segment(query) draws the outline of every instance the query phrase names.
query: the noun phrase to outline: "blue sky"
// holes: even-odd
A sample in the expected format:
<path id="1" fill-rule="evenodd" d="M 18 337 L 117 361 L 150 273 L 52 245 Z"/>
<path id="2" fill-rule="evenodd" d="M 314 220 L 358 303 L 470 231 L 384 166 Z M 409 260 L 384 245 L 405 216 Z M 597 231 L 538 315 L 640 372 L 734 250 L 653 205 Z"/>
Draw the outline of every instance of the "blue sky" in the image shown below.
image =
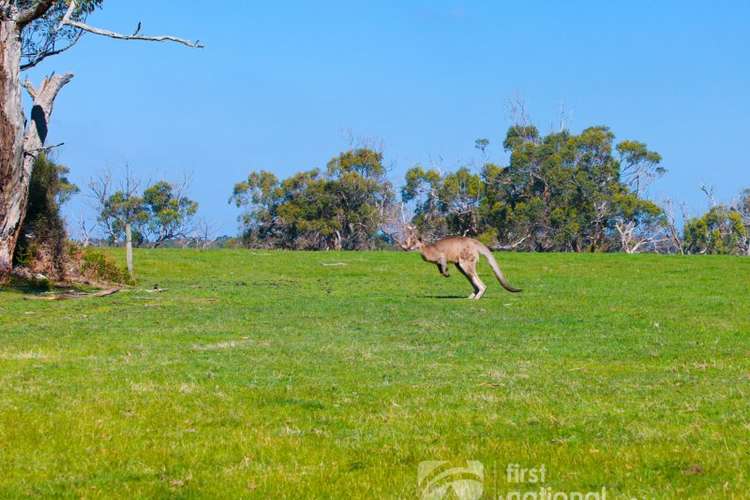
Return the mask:
<path id="1" fill-rule="evenodd" d="M 571 1 L 374 1 L 266 2 L 185 0 L 108 1 L 89 23 L 130 33 L 141 20 L 146 34 L 168 33 L 203 40 L 208 47 L 199 51 L 176 45 L 118 41 L 89 36 L 69 53 L 50 59 L 27 75 L 36 82 L 49 71 L 76 73 L 76 78 L 59 96 L 48 142 L 66 142 L 57 159 L 71 167 L 73 180 L 83 187 L 94 174 L 108 167 L 117 175 L 126 163 L 141 178 L 179 180 L 185 172 L 193 175 L 191 194 L 201 205 L 200 213 L 224 234 L 237 234 L 237 209 L 227 204 L 233 185 L 254 169 L 268 169 L 280 176 L 322 165 L 349 145 L 349 136 L 381 140 L 393 181 L 400 184 L 405 170 L 417 163 L 451 169 L 467 164 L 479 167 L 484 158 L 473 147 L 476 137 L 490 138 L 489 159 L 503 164 L 506 158 L 500 145 L 509 123 L 508 100 L 521 95 L 535 124 L 549 132 L 564 104 L 572 131 L 599 124 L 609 125 L 620 139 L 638 139 L 663 155 L 668 174 L 650 189 L 652 198 L 686 201 L 694 214 L 706 207 L 699 184 L 715 185 L 717 197 L 728 202 L 750 181 L 746 149 L 750 108 L 750 2 L 644 1 L 615 2 Z M 71 217 L 87 210 L 82 194 L 66 210 Z"/>

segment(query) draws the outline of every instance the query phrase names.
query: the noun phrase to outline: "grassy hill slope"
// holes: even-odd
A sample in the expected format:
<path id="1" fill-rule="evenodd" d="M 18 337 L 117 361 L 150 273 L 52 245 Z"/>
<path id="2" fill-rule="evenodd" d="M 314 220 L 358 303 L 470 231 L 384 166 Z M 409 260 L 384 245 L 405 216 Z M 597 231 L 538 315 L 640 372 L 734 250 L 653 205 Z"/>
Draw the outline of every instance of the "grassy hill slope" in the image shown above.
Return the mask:
<path id="1" fill-rule="evenodd" d="M 542 254 L 500 254 L 496 255 L 511 283 L 524 289 L 523 294 L 508 294 L 493 280 L 486 264 L 479 271 L 490 288 L 482 301 L 467 301 L 471 286 L 454 269 L 448 280 L 414 254 L 146 250 L 136 252 L 139 286 L 109 297 L 55 302 L 31 301 L 18 291 L 0 291 L 0 496 L 172 497 L 417 498 L 417 466 L 424 460 L 479 461 L 484 465 L 484 492 L 496 497 L 511 491 L 596 491 L 606 486 L 608 498 L 748 495 L 750 481 L 750 258 Z M 544 484 L 507 482 L 507 464 L 547 469 Z M 159 294 L 147 291 L 156 284 L 167 290 Z"/>

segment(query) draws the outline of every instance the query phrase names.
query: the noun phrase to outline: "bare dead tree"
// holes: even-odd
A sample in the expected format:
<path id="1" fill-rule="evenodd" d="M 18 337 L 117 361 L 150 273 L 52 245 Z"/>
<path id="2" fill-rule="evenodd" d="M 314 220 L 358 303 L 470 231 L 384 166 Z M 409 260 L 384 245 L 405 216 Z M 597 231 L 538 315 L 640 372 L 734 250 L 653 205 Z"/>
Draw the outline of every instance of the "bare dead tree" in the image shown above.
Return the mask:
<path id="1" fill-rule="evenodd" d="M 519 92 L 508 100 L 508 115 L 512 126 L 521 128 L 530 126 L 532 123 L 528 113 L 525 101 Z"/>
<path id="2" fill-rule="evenodd" d="M 744 234 L 740 243 L 740 248 L 744 254 L 750 256 L 750 187 L 742 191 L 732 205 L 733 209 L 740 215 L 744 229 Z"/>
<path id="3" fill-rule="evenodd" d="M 715 197 L 715 186 L 703 183 L 700 185 L 700 189 L 706 197 L 710 208 L 716 207 L 718 204 Z"/>
<path id="4" fill-rule="evenodd" d="M 355 134 L 351 128 L 346 128 L 341 132 L 349 149 L 369 149 L 378 153 L 383 154 L 385 147 L 385 142 L 383 137 L 362 135 Z"/>
<path id="5" fill-rule="evenodd" d="M 683 255 L 685 254 L 684 243 L 681 235 L 679 229 L 675 213 L 674 203 L 670 198 L 663 201 L 663 210 L 666 218 L 667 230 L 671 243 L 676 250 Z M 682 221 L 683 225 L 687 218 L 685 205 L 682 203 Z"/>
<path id="6" fill-rule="evenodd" d="M 112 196 L 116 193 L 120 193 L 124 202 L 137 197 L 143 182 L 132 174 L 129 165 L 126 165 L 121 179 L 115 184 L 111 170 L 104 170 L 91 179 L 88 185 L 89 191 L 89 196 L 92 201 L 92 208 L 97 212 L 97 221 L 94 227 L 99 229 L 106 239 L 113 243 L 119 240 L 123 235 L 124 217 L 118 213 L 109 213 L 108 207 Z"/>
<path id="7" fill-rule="evenodd" d="M 594 203 L 594 207 L 595 215 L 593 223 L 593 233 L 590 247 L 592 251 L 598 250 L 604 241 L 605 223 L 610 211 L 610 202 L 607 200 L 601 200 Z"/>
<path id="8" fill-rule="evenodd" d="M 564 101 L 560 103 L 559 118 L 559 127 L 558 132 L 561 133 L 565 131 L 569 130 L 572 119 L 572 112 L 568 110 L 568 109 Z"/>
<path id="9" fill-rule="evenodd" d="M 407 206 L 402 202 L 394 203 L 389 206 L 385 215 L 382 230 L 392 241 L 397 243 L 403 241 L 410 227 L 409 222 L 411 215 L 407 215 Z"/>
<path id="10" fill-rule="evenodd" d="M 115 234 L 115 229 L 113 226 L 113 222 L 110 218 L 100 219 L 99 215 L 102 211 L 108 199 L 112 193 L 112 175 L 110 170 L 105 170 L 100 173 L 89 181 L 88 187 L 89 191 L 89 196 L 92 202 L 91 205 L 97 214 L 96 222 L 94 228 L 100 227 L 108 239 L 113 239 Z"/>
<path id="11" fill-rule="evenodd" d="M 79 213 L 78 224 L 81 244 L 85 249 L 90 246 L 92 228 L 89 225 L 83 213 Z"/>
<path id="12" fill-rule="evenodd" d="M 632 221 L 616 221 L 615 228 L 618 233 L 622 250 L 628 254 L 633 254 L 647 248 L 655 251 L 661 243 L 669 240 L 657 226 L 653 225 L 649 225 L 645 228 L 640 228 L 636 222 Z"/>
<path id="13" fill-rule="evenodd" d="M 121 40 L 137 40 L 155 42 L 172 42 L 200 49 L 202 44 L 167 35 L 151 36 L 142 35 L 139 28 L 131 35 L 125 35 L 89 25 L 85 21 L 86 16 L 101 2 L 83 2 L 75 0 L 0 0 L 0 110 L 0 223 L 0 280 L 7 278 L 11 271 L 15 248 L 26 212 L 32 161 L 39 152 L 43 151 L 55 99 L 61 89 L 73 78 L 72 74 L 47 77 L 37 89 L 28 83 L 24 85 L 34 101 L 31 117 L 27 124 L 23 113 L 20 72 L 35 66 L 47 58 L 58 54 L 74 46 L 84 32 Z M 55 29 L 48 26 L 56 19 L 60 19 Z M 68 43 L 58 46 L 59 38 L 63 38 Z M 42 36 L 42 41 L 32 41 L 34 36 Z"/>
<path id="14" fill-rule="evenodd" d="M 216 239 L 217 230 L 217 226 L 213 223 L 204 218 L 200 218 L 196 221 L 193 236 L 193 244 L 196 248 L 205 249 L 209 248 Z"/>

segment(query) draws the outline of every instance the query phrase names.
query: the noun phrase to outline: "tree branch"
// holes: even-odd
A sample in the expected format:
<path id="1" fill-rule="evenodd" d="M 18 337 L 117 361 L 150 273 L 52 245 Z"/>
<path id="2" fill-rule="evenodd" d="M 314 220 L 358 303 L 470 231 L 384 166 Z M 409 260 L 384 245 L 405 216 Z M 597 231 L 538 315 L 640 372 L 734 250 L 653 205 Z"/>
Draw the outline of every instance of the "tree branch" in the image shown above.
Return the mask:
<path id="1" fill-rule="evenodd" d="M 192 41 L 168 35 L 149 36 L 136 34 L 132 35 L 125 35 L 107 30 L 90 26 L 80 21 L 70 20 L 65 23 L 70 26 L 75 27 L 89 33 L 121 40 L 133 40 L 159 42 L 164 42 L 168 41 L 181 44 L 191 48 L 204 48 L 205 46 L 199 40 Z"/>
<path id="2" fill-rule="evenodd" d="M 24 151 L 24 154 L 34 159 L 38 159 L 38 153 L 42 153 L 49 154 L 52 150 L 63 146 L 66 143 L 61 143 L 49 146 L 45 146 L 33 151 Z"/>
<path id="3" fill-rule="evenodd" d="M 60 31 L 63 27 L 71 18 L 76 8 L 76 1 L 71 1 L 65 14 L 58 25 L 55 31 Z"/>
<path id="4" fill-rule="evenodd" d="M 33 86 L 29 80 L 25 80 L 22 84 L 22 85 L 27 91 L 29 95 L 32 99 L 32 101 L 36 99 L 37 95 L 37 91 Z"/>
<path id="5" fill-rule="evenodd" d="M 66 46 L 64 48 L 45 51 L 39 54 L 32 60 L 20 66 L 21 71 L 25 71 L 32 68 L 36 66 L 40 63 L 47 58 L 60 54 L 68 50 L 77 44 L 81 37 L 84 31 L 79 30 L 75 38 Z"/>
<path id="6" fill-rule="evenodd" d="M 66 14 L 58 27 L 58 29 L 65 25 L 77 28 L 83 31 L 94 34 L 120 40 L 133 40 L 159 42 L 173 42 L 181 44 L 191 48 L 204 48 L 204 45 L 198 40 L 192 41 L 169 35 L 146 36 L 140 34 L 141 22 L 132 35 L 126 35 L 108 30 L 91 26 L 83 22 L 72 19 L 72 13 L 76 6 L 75 0 L 71 0 L 69 8 Z"/>
<path id="7" fill-rule="evenodd" d="M 529 238 L 530 235 L 527 235 L 513 243 L 506 245 L 495 245 L 491 248 L 494 250 L 513 250 L 522 244 L 525 240 Z"/>
<path id="8" fill-rule="evenodd" d="M 17 14 L 15 18 L 16 24 L 21 28 L 22 28 L 38 18 L 43 17 L 56 1 L 54 0 L 37 0 L 33 5 Z"/>
<path id="9" fill-rule="evenodd" d="M 73 79 L 73 74 L 68 73 L 63 75 L 54 75 L 44 80 L 39 88 L 34 88 L 28 80 L 22 84 L 32 98 L 33 102 L 33 107 L 31 116 L 31 120 L 27 128 L 24 141 L 24 151 L 33 157 L 38 152 L 44 149 L 44 144 L 47 134 L 49 120 L 52 114 L 55 99 L 61 89 Z M 27 168 L 30 174 L 31 164 L 25 161 L 24 168 Z"/>

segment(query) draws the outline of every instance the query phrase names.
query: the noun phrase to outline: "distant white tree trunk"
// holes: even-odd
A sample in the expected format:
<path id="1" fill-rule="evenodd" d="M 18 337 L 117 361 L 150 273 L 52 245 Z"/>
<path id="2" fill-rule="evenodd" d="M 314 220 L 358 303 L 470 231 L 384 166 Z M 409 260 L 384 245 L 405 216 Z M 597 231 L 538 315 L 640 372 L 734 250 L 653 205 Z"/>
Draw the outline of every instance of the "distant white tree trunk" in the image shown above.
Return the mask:
<path id="1" fill-rule="evenodd" d="M 89 228 L 87 224 L 83 212 L 79 216 L 79 228 L 82 247 L 86 248 L 90 246 L 90 235 Z"/>
<path id="2" fill-rule="evenodd" d="M 684 243 L 679 231 L 674 208 L 674 205 L 671 199 L 666 199 L 663 207 L 667 222 L 667 228 L 669 236 L 673 246 L 680 254 L 685 255 Z M 682 206 L 682 218 L 683 226 L 688 217 L 684 205 Z"/>
<path id="3" fill-rule="evenodd" d="M 134 278 L 133 259 L 132 234 L 131 224 L 128 221 L 125 226 L 126 238 L 126 256 L 127 268 L 130 278 Z"/>

